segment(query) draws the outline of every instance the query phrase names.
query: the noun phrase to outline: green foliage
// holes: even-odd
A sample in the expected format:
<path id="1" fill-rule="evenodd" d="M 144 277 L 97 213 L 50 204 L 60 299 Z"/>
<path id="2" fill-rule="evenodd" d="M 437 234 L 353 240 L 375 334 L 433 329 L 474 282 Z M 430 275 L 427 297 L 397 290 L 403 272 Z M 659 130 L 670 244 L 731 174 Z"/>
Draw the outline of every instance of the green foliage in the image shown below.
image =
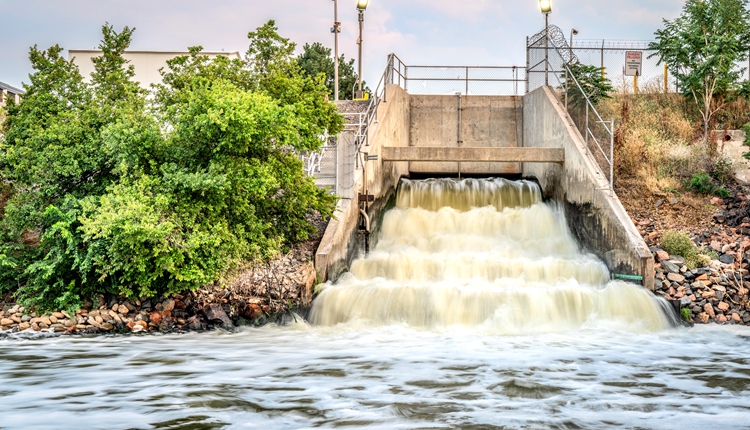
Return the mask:
<path id="1" fill-rule="evenodd" d="M 692 313 L 690 309 L 688 308 L 681 308 L 680 313 L 682 317 L 685 321 L 690 322 L 690 321 L 692 317 Z"/>
<path id="2" fill-rule="evenodd" d="M 664 28 L 656 31 L 656 41 L 649 44 L 649 48 L 655 50 L 660 62 L 667 64 L 672 75 L 676 77 L 684 94 L 694 100 L 703 117 L 704 131 L 704 138 L 708 137 L 710 121 L 715 114 L 735 92 L 729 90 L 739 89 L 739 80 L 745 70 L 734 68 L 737 63 L 745 59 L 750 48 L 750 12 L 747 7 L 747 0 L 687 0 L 680 16 L 671 21 L 663 20 Z"/>
<path id="3" fill-rule="evenodd" d="M 601 100 L 611 98 L 611 93 L 614 89 L 608 79 L 602 75 L 602 68 L 591 65 L 579 63 L 568 64 L 571 76 L 569 76 L 563 89 L 568 93 L 568 103 L 577 106 L 584 106 L 585 101 L 584 94 L 596 106 Z"/>
<path id="4" fill-rule="evenodd" d="M 13 191 L 0 226 L 0 290 L 17 289 L 17 298 L 27 305 L 47 309 L 76 309 L 84 299 L 106 292 L 139 298 L 182 291 L 219 281 L 228 271 L 249 261 L 273 257 L 282 247 L 307 238 L 314 228 L 306 219 L 316 212 L 327 218 L 332 212 L 336 198 L 318 188 L 304 173 L 297 152 L 321 147 L 320 135 L 339 133 L 343 123 L 335 107 L 324 100 L 327 90 L 322 79 L 304 76 L 291 56 L 295 45 L 278 35 L 272 21 L 250 34 L 251 42 L 246 63 L 221 56 L 212 59 L 199 55 L 200 47 L 190 48 L 190 54 L 170 60 L 151 102 L 133 79 L 133 69 L 122 56 L 134 32 L 127 27 L 119 34 L 106 24 L 103 28 L 102 57 L 95 58 L 91 84 L 86 84 L 75 65 L 61 57 L 58 45 L 46 51 L 30 50 L 34 72 L 23 103 L 10 106 L 0 158 L 0 177 L 7 177 Z M 38 244 L 23 239 L 37 234 Z"/>
<path id="5" fill-rule="evenodd" d="M 670 254 L 679 255 L 685 259 L 686 266 L 691 269 L 704 266 L 710 261 L 705 255 L 700 254 L 698 249 L 686 232 L 682 231 L 668 230 L 663 235 L 661 239 L 661 244 L 664 250 Z"/>
<path id="6" fill-rule="evenodd" d="M 325 78 L 325 84 L 329 92 L 329 96 L 333 97 L 334 89 L 334 60 L 331 53 L 331 49 L 325 47 L 317 41 L 311 45 L 307 44 L 304 45 L 302 54 L 297 58 L 298 65 L 306 76 L 313 78 L 322 73 Z M 358 76 L 354 67 L 354 59 L 347 61 L 344 55 L 340 55 L 339 60 L 339 100 L 351 100 L 353 97 L 353 90 L 358 81 Z M 363 80 L 363 91 L 367 93 L 371 91 Z"/>
<path id="7" fill-rule="evenodd" d="M 721 184 L 723 185 L 728 183 L 732 176 L 734 171 L 734 165 L 733 161 L 731 157 L 724 155 L 713 158 L 712 177 Z"/>
<path id="8" fill-rule="evenodd" d="M 745 146 L 750 146 L 750 123 L 746 123 L 742 128 L 745 134 L 745 138 L 743 144 Z M 743 157 L 747 159 L 750 159 L 750 151 L 748 152 L 743 153 Z"/>
<path id="9" fill-rule="evenodd" d="M 686 180 L 685 183 L 686 188 L 691 189 L 703 194 L 712 194 L 722 198 L 729 196 L 729 191 L 725 188 L 716 185 L 710 175 L 702 171 L 693 175 L 690 180 Z"/>

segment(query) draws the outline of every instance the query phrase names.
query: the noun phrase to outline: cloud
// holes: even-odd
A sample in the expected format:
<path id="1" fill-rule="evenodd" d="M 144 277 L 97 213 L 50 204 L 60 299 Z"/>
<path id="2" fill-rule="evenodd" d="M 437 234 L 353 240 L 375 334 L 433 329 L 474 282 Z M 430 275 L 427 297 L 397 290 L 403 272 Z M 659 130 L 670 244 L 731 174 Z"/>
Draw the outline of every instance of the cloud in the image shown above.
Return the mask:
<path id="1" fill-rule="evenodd" d="M 188 46 L 201 45 L 210 50 L 245 51 L 248 45 L 247 32 L 274 18 L 282 35 L 302 45 L 318 41 L 332 48 L 333 3 L 329 0 L 288 0 L 284 2 L 261 0 L 86 0 L 0 0 L 0 8 L 3 12 L 3 24 L 0 28 L 0 80 L 18 86 L 30 71 L 28 47 L 35 44 L 45 47 L 58 43 L 67 48 L 95 48 L 99 42 L 101 25 L 108 21 L 118 29 L 126 25 L 136 27 L 132 48 L 146 50 L 185 50 Z M 395 52 L 407 62 L 429 64 L 483 64 L 504 65 L 523 64 L 525 59 L 524 38 L 543 28 L 544 22 L 536 1 L 486 0 L 463 1 L 451 0 L 372 0 L 365 14 L 364 63 L 365 77 L 370 83 L 379 79 L 388 53 Z M 553 12 L 549 20 L 568 32 L 571 26 L 581 30 L 581 38 L 650 39 L 664 17 L 671 19 L 680 13 L 684 0 L 634 0 L 627 2 L 593 2 L 589 0 L 553 0 Z M 357 58 L 357 13 L 354 0 L 338 0 L 341 23 L 340 50 L 348 58 Z"/>

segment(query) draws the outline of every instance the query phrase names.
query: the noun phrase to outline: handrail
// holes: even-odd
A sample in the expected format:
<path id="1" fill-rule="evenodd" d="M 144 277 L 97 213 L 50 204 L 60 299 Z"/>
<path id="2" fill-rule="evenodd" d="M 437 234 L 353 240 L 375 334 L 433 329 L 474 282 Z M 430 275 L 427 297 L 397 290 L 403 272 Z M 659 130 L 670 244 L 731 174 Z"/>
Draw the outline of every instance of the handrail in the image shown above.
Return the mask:
<path id="1" fill-rule="evenodd" d="M 544 59 L 528 69 L 527 74 L 536 73 L 535 67 L 545 63 L 548 65 L 549 73 L 554 75 L 561 87 L 564 85 L 557 73 L 565 72 L 566 81 L 569 77 L 585 100 L 586 108 L 586 123 L 582 128 L 587 152 L 588 150 L 589 135 L 604 158 L 609 168 L 609 186 L 610 194 L 614 195 L 614 119 L 607 121 L 603 119 L 589 97 L 583 89 L 580 83 L 569 67 L 572 61 L 577 62 L 577 58 L 571 58 L 568 62 L 561 51 L 555 39 L 548 37 L 550 49 L 555 51 L 562 61 L 562 66 L 563 70 L 555 71 L 552 65 L 549 61 L 549 55 L 546 55 Z M 588 117 L 589 111 L 593 111 L 596 121 L 593 122 L 601 125 L 609 136 L 610 140 L 609 157 L 591 129 Z M 565 105 L 567 111 L 567 91 L 565 92 L 566 101 Z M 527 48 L 529 49 L 533 48 L 530 44 Z M 539 43 L 538 39 L 535 43 Z"/>

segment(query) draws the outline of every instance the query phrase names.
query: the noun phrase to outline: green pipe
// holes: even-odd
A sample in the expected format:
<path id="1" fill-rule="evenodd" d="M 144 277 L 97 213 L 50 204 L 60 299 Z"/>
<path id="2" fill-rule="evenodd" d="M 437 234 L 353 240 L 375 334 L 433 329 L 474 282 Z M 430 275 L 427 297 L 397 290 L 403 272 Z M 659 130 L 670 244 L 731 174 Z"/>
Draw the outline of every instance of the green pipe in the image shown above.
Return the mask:
<path id="1" fill-rule="evenodd" d="M 644 277 L 636 275 L 617 274 L 613 274 L 614 278 L 627 280 L 638 281 L 642 281 Z"/>

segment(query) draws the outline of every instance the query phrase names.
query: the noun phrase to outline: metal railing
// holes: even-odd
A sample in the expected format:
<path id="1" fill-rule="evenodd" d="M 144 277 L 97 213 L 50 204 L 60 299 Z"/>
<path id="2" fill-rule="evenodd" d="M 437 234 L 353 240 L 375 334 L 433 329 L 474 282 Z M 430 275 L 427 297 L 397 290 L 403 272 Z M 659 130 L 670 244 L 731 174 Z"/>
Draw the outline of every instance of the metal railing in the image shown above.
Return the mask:
<path id="1" fill-rule="evenodd" d="M 529 40 L 527 48 L 527 60 L 529 67 L 527 74 L 527 89 L 531 91 L 543 85 L 546 80 L 564 101 L 564 106 L 569 116 L 579 131 L 584 140 L 586 152 L 591 154 L 603 172 L 607 172 L 610 194 L 614 194 L 614 119 L 604 120 L 591 99 L 592 94 L 586 92 L 576 76 L 571 70 L 570 65 L 579 62 L 564 40 L 552 36 L 560 32 L 556 26 L 550 26 L 549 37 L 545 37 L 546 32 L 543 30 Z M 608 140 L 609 148 L 604 148 Z"/>
<path id="2" fill-rule="evenodd" d="M 391 53 L 393 71 L 391 83 L 399 85 L 411 94 L 448 94 L 452 95 L 459 93 L 466 95 L 518 95 L 524 92 L 523 84 L 526 80 L 525 72 L 526 68 L 521 66 L 440 66 L 406 65 L 395 55 Z"/>

